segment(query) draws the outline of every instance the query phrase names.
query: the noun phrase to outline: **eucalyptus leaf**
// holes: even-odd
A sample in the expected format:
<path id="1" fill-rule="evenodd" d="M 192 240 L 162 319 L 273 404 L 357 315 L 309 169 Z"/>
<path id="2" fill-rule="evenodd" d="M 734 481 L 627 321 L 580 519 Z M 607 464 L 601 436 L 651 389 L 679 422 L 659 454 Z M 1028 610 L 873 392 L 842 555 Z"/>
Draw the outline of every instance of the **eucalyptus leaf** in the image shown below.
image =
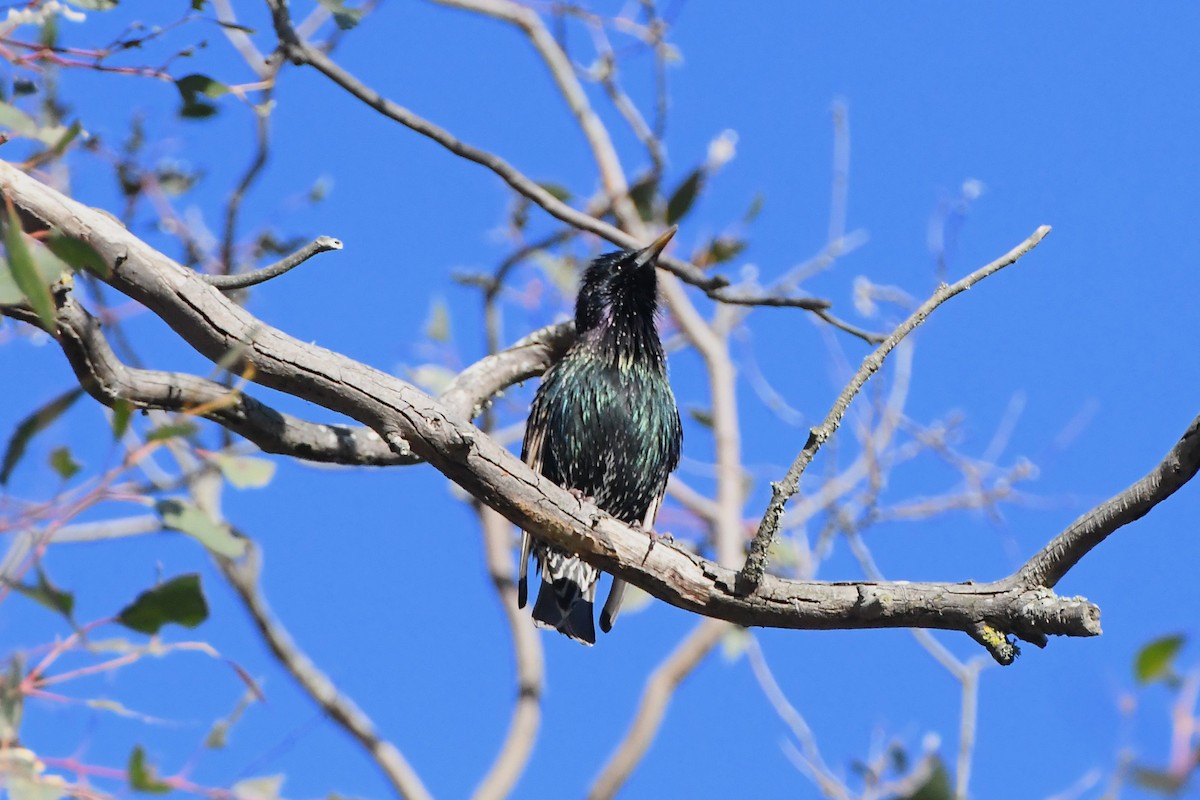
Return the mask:
<path id="1" fill-rule="evenodd" d="M 81 464 L 75 460 L 67 446 L 61 446 L 52 451 L 49 458 L 50 465 L 61 478 L 68 480 L 78 474 L 82 468 Z"/>
<path id="2" fill-rule="evenodd" d="M 63 616 L 71 622 L 74 606 L 74 597 L 72 593 L 60 589 L 51 582 L 39 565 L 36 571 L 37 583 L 31 586 L 13 582 L 8 584 L 14 591 Z"/>
<path id="3" fill-rule="evenodd" d="M 155 794 L 164 794 L 171 792 L 171 787 L 157 778 L 157 770 L 147 760 L 145 749 L 140 745 L 136 745 L 130 755 L 127 766 L 127 775 L 130 788 L 136 791 Z"/>
<path id="4" fill-rule="evenodd" d="M 1135 657 L 1134 672 L 1137 683 L 1147 684 L 1170 677 L 1173 673 L 1173 661 L 1185 642 L 1185 636 L 1177 634 L 1158 638 L 1145 645 Z"/>
<path id="5" fill-rule="evenodd" d="M 53 334 L 56 330 L 54 302 L 47 282 L 43 280 L 32 255 L 24 239 L 19 219 L 14 208 L 9 204 L 4 234 L 4 239 L 9 269 L 15 283 L 37 314 L 45 330 Z"/>
<path id="6" fill-rule="evenodd" d="M 202 589 L 199 574 L 189 573 L 175 578 L 143 592 L 115 618 L 117 622 L 131 629 L 145 634 L 154 635 L 166 624 L 173 623 L 189 628 L 195 628 L 208 618 L 208 607 Z"/>
<path id="7" fill-rule="evenodd" d="M 112 270 L 92 245 L 80 239 L 74 238 L 55 230 L 45 242 L 47 248 L 64 263 L 75 270 L 86 270 L 102 278 L 109 278 Z"/>
<path id="8" fill-rule="evenodd" d="M 954 796 L 948 772 L 940 758 L 934 757 L 933 763 L 925 780 L 911 792 L 901 795 L 897 795 L 894 800 L 953 800 Z"/>
<path id="9" fill-rule="evenodd" d="M 239 558 L 245 554 L 247 544 L 246 540 L 235 535 L 228 524 L 215 520 L 207 513 L 193 504 L 173 498 L 156 501 L 155 508 L 166 528 L 183 533 L 194 538 L 215 554 L 228 558 Z"/>
<path id="10" fill-rule="evenodd" d="M 263 488 L 268 485 L 273 478 L 276 468 L 276 463 L 267 459 L 239 455 L 219 454 L 214 456 L 213 460 L 227 481 L 237 489 Z"/>
<path id="11" fill-rule="evenodd" d="M 696 169 L 684 180 L 671 196 L 667 205 L 667 217 L 666 221 L 668 225 L 677 223 L 691 210 L 703 186 L 705 173 L 702 169 Z"/>
<path id="12" fill-rule="evenodd" d="M 285 776 L 281 774 L 246 779 L 239 781 L 231 787 L 231 792 L 235 800 L 279 800 L 281 791 Z"/>
<path id="13" fill-rule="evenodd" d="M 83 393 L 82 388 L 76 387 L 56 397 L 23 419 L 17 426 L 7 445 L 3 458 L 0 462 L 0 485 L 6 485 L 15 467 L 24 455 L 29 441 L 38 433 L 46 429 L 73 405 Z"/>
<path id="14" fill-rule="evenodd" d="M 146 437 L 148 441 L 164 441 L 172 438 L 183 437 L 187 437 L 195 434 L 198 430 L 197 426 L 188 420 L 183 422 L 170 423 L 159 426 L 148 433 Z"/>

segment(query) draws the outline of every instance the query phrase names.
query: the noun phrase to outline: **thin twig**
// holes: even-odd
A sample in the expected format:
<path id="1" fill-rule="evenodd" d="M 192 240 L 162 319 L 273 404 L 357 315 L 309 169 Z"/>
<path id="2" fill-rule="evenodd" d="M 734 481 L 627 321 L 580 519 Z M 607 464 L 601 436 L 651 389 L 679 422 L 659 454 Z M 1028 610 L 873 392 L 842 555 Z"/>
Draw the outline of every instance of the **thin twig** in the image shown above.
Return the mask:
<path id="1" fill-rule="evenodd" d="M 284 274 L 318 254 L 344 248 L 340 240 L 327 236 L 321 236 L 298 251 L 266 267 L 246 273 L 215 275 L 201 273 L 201 278 L 209 284 L 222 291 L 242 289 L 262 283 Z"/>
<path id="2" fill-rule="evenodd" d="M 224 276 L 230 276 L 235 270 L 233 254 L 236 242 L 237 220 L 246 194 L 260 176 L 267 162 L 270 142 L 270 124 L 271 92 L 269 88 L 263 92 L 263 102 L 255 107 L 255 151 L 250 163 L 230 195 L 226 205 L 223 234 L 221 246 L 221 259 L 220 268 Z M 274 72 L 280 68 L 277 62 L 270 67 Z"/>
<path id="3" fill-rule="evenodd" d="M 388 99 L 366 85 L 319 50 L 301 38 L 292 26 L 284 0 L 268 0 L 281 48 L 293 63 L 312 66 L 356 98 L 385 116 L 438 143 L 454 154 L 491 170 L 516 191 L 554 217 L 580 230 L 592 233 L 623 248 L 634 249 L 644 244 L 641 238 L 566 204 L 499 156 L 463 142 L 443 128 Z M 659 266 L 719 301 L 715 293 L 730 283 L 723 275 L 707 275 L 692 263 L 664 255 L 658 259 Z M 638 216 L 618 213 L 624 223 L 641 227 Z M 740 305 L 753 305 L 751 296 L 739 296 Z M 774 302 L 775 298 L 769 295 L 762 298 L 765 303 Z"/>
<path id="4" fill-rule="evenodd" d="M 629 221 L 640 219 L 629 197 L 628 187 L 623 170 L 607 129 L 591 107 L 586 94 L 579 82 L 571 62 L 542 22 L 540 16 L 532 9 L 509 0 L 436 0 L 441 4 L 486 15 L 513 24 L 523 31 L 545 63 L 593 153 L 602 183 L 619 219 L 628 226 Z"/>
<path id="5" fill-rule="evenodd" d="M 1038 244 L 1051 230 L 1049 226 L 1041 226 L 1023 242 L 1004 255 L 953 284 L 944 284 L 906 320 L 897 327 L 879 347 L 864 359 L 859 369 L 838 397 L 821 425 L 811 430 L 807 443 L 798 455 L 782 481 L 772 483 L 772 497 L 753 540 L 745 565 L 739 575 L 739 592 L 750 593 L 759 585 L 765 573 L 769 548 L 778 529 L 786 503 L 798 490 L 800 478 L 818 450 L 835 432 L 851 401 L 871 376 L 880 369 L 886 356 L 910 333 L 914 330 L 942 303 L 969 288 L 990 275 L 1014 263 Z"/>
<path id="6" fill-rule="evenodd" d="M 825 796 L 839 800 L 850 800 L 850 789 L 828 768 L 820 752 L 816 738 L 807 722 L 802 715 L 788 699 L 772 673 L 757 639 L 751 634 L 747 634 L 746 654 L 753 673 L 761 689 L 780 717 L 788 726 L 799 744 L 797 752 L 801 759 L 801 764 L 810 774 Z"/>

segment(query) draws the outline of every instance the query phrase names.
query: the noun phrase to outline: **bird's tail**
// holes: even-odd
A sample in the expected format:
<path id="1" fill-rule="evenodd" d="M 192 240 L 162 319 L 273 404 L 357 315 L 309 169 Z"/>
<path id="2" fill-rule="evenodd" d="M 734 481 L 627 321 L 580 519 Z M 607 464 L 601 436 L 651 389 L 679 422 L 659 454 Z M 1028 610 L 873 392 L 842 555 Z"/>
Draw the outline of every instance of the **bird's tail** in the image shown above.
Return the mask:
<path id="1" fill-rule="evenodd" d="M 541 626 L 550 627 L 575 640 L 587 645 L 595 644 L 595 631 L 593 617 L 595 589 L 599 576 L 597 569 L 566 553 L 550 547 L 539 548 L 537 553 L 542 570 L 542 580 L 532 613 L 533 620 Z"/>

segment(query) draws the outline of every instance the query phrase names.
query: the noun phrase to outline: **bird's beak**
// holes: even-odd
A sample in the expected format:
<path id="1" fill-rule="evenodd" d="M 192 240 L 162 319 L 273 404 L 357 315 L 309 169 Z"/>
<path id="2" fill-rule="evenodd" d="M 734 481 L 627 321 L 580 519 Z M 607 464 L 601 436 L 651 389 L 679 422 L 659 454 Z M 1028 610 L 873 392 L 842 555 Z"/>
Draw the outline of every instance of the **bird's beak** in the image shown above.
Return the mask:
<path id="1" fill-rule="evenodd" d="M 641 250 L 637 251 L 634 262 L 635 268 L 639 268 L 655 261 L 678 230 L 678 225 L 673 225 L 660 235 L 649 245 Z"/>

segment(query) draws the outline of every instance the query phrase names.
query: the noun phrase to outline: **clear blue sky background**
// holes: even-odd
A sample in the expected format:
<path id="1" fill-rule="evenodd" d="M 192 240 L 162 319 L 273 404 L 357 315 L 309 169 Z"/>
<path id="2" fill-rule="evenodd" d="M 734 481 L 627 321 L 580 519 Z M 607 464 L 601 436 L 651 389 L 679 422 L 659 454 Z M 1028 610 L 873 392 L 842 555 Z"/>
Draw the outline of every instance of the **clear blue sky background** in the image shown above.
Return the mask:
<path id="1" fill-rule="evenodd" d="M 938 205 L 971 178 L 987 187 L 962 226 L 948 269 L 956 278 L 1008 250 L 1044 222 L 1055 231 L 1032 256 L 940 309 L 919 333 L 909 415 L 926 423 L 960 410 L 966 414 L 964 452 L 982 454 L 1015 395 L 1026 403 L 1001 464 L 1025 455 L 1041 469 L 1029 507 L 1006 507 L 1002 524 L 965 511 L 926 524 L 882 526 L 869 541 L 889 578 L 956 580 L 1002 577 L 1082 511 L 1141 476 L 1173 444 L 1199 409 L 1195 333 L 1200 193 L 1200 8 L 1183 4 L 1133 8 L 1123 3 L 891 6 L 887 4 L 685 4 L 673 34 L 684 61 L 671 71 L 670 184 L 684 176 L 722 129 L 738 131 L 738 156 L 718 177 L 679 235 L 689 246 L 737 219 L 759 192 L 766 201 L 742 258 L 772 277 L 818 250 L 828 227 L 832 102 L 848 103 L 852 136 L 848 226 L 868 230 L 871 241 L 807 287 L 853 321 L 852 280 L 860 274 L 923 298 L 937 282 L 926 234 Z M 474 518 L 431 468 L 326 471 L 283 461 L 270 489 L 227 496 L 227 515 L 264 546 L 269 600 L 307 651 L 377 722 L 440 797 L 466 795 L 484 772 L 503 736 L 515 691 L 506 630 L 484 567 Z M 488 269 L 506 253 L 493 234 L 512 195 L 497 179 L 337 93 L 314 72 L 290 68 L 281 76 L 270 165 L 248 200 L 246 220 L 269 220 L 295 236 L 337 235 L 347 246 L 255 292 L 249 309 L 273 325 L 386 370 L 417 364 L 431 297 L 446 298 L 463 361 L 483 353 L 476 292 L 452 283 L 451 270 Z M 1101 604 L 1104 637 L 1058 641 L 983 675 L 973 793 L 978 798 L 1040 797 L 1062 790 L 1131 741 L 1153 763 L 1166 758 L 1166 692 L 1150 689 L 1132 727 L 1121 725 L 1117 698 L 1132 687 L 1131 659 L 1147 639 L 1196 629 L 1197 489 L 1191 486 L 1090 555 L 1058 588 Z M 591 156 L 541 64 L 513 29 L 427 4 L 390 2 L 346 38 L 337 59 L 380 91 L 530 174 L 587 195 L 594 189 Z M 54 549 L 47 566 L 57 582 L 77 590 L 81 620 L 108 615 L 162 573 L 203 572 L 214 616 L 198 633 L 264 681 L 269 703 L 250 709 L 225 751 L 203 753 L 192 776 L 209 785 L 282 770 L 288 797 L 387 793 L 373 766 L 290 685 L 194 542 L 169 537 Z M 762 632 L 759 637 L 785 691 L 809 721 L 830 764 L 845 772 L 882 731 L 916 746 L 927 731 L 940 732 L 948 761 L 957 745 L 958 687 L 905 632 Z M 628 796 L 817 796 L 779 749 L 788 732 L 756 686 L 746 662 L 712 657 L 680 689 L 657 742 L 628 785 Z M 588 650 L 547 635 L 548 679 L 542 735 L 518 795 L 551 798 L 582 794 L 631 718 L 645 675 L 696 622 L 691 616 L 656 602 Z M 44 755 L 68 755 L 86 741 L 86 761 L 120 766 L 139 740 L 168 773 L 192 759 L 210 721 L 231 709 L 242 687 L 222 665 L 185 653 L 77 688 L 180 723 L 158 726 L 40 703 L 28 710 L 24 739 Z M 92 132 L 115 144 L 138 109 L 160 154 L 204 166 L 208 178 L 188 200 L 216 228 L 222 201 L 248 159 L 250 114 L 226 97 L 216 120 L 201 124 L 177 120 L 173 85 L 69 72 L 62 89 Z M 752 318 L 761 361 L 773 384 L 811 419 L 823 416 L 846 375 L 831 366 L 825 336 L 801 311 L 762 310 Z M 23 340 L 0 349 L 0 432 L 73 380 L 56 348 Z M 758 479 L 746 514 L 753 514 L 804 440 L 804 430 L 776 419 L 740 384 L 745 459 Z M 106 434 L 100 412 L 88 400 L 38 440 L 9 490 L 22 497 L 48 497 L 56 483 L 41 465 L 52 446 L 89 439 L 82 459 L 98 467 Z M 64 629 L 46 612 L 12 597 L 0 607 L 1 649 L 40 644 Z M 892 500 L 952 490 L 956 476 L 932 457 L 900 470 L 888 490 Z M 206 370 L 146 317 L 133 323 L 153 367 Z M 213 26 L 207 51 L 174 72 L 204 71 L 229 84 L 251 79 Z M 81 158 L 73 181 L 77 197 L 93 205 L 118 208 L 110 173 Z M 148 8 L 136 3 L 68 30 L 71 42 L 99 42 Z M 599 98 L 631 172 L 644 159 Z M 333 181 L 330 196 L 314 208 L 294 201 L 322 176 Z M 700 462 L 711 458 L 704 431 L 690 427 L 684 455 Z M 861 577 L 841 546 L 821 577 Z M 263 48 L 270 40 L 258 3 L 239 3 Z M 963 634 L 939 637 L 961 657 L 979 651 Z M 505 335 L 512 341 L 538 320 L 511 315 Z M 852 363 L 867 351 L 848 337 L 840 342 Z M 1081 417 L 1087 424 L 1063 447 L 1054 442 Z M 631 65 L 630 83 L 641 92 L 646 60 Z M 687 362 L 675 365 L 680 384 L 697 385 Z M 283 401 L 283 407 L 326 420 L 322 411 Z M 189 25 L 172 42 L 200 35 Z"/>

